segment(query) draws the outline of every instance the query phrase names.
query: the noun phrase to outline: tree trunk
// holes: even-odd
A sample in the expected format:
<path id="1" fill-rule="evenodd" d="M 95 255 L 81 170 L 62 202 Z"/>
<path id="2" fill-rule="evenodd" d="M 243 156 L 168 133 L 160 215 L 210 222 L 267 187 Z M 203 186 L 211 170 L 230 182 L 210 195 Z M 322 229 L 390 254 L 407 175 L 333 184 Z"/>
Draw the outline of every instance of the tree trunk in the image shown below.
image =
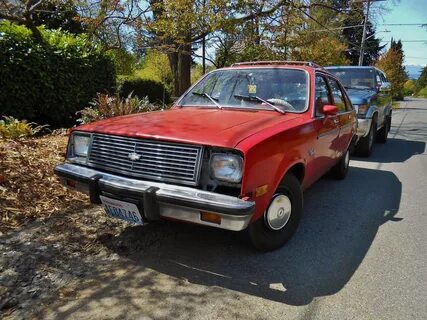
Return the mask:
<path id="1" fill-rule="evenodd" d="M 181 95 L 190 87 L 191 83 L 191 44 L 187 44 L 183 45 L 180 45 L 174 52 L 168 53 L 169 62 L 173 76 L 174 82 L 174 90 L 173 95 L 177 97 Z"/>

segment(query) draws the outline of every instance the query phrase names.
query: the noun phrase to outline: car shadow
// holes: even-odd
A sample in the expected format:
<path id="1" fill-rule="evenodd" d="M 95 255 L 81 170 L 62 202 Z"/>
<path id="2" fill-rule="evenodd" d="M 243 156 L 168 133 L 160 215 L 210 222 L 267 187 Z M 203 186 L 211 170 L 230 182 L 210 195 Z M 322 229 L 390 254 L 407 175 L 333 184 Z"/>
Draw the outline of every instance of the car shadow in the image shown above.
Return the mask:
<path id="1" fill-rule="evenodd" d="M 383 163 L 404 162 L 408 160 L 412 157 L 419 154 L 424 154 L 426 146 L 426 142 L 422 141 L 408 140 L 403 139 L 389 138 L 385 144 L 375 144 L 373 151 L 370 157 L 364 157 L 352 156 L 352 159 L 360 161 L 368 162 Z M 423 139 L 427 140 L 427 132 L 424 139 L 424 133 L 419 133 L 420 137 L 418 137 L 419 140 Z M 399 135 L 403 135 L 403 133 L 399 132 Z M 414 138 L 413 136 L 409 137 L 407 138 Z"/>
<path id="2" fill-rule="evenodd" d="M 346 180 L 341 181 L 321 180 L 306 191 L 304 214 L 299 228 L 295 236 L 285 247 L 271 253 L 261 253 L 254 250 L 246 240 L 244 234 L 193 225 L 168 222 L 155 223 L 140 227 L 129 227 L 117 236 L 102 236 L 99 240 L 112 251 L 125 258 L 134 265 L 154 270 L 161 273 L 199 285 L 220 287 L 290 305 L 307 305 L 316 297 L 331 295 L 340 291 L 355 273 L 368 251 L 380 227 L 387 222 L 397 222 L 402 220 L 395 216 L 399 208 L 402 189 L 401 183 L 392 172 L 352 167 Z"/>

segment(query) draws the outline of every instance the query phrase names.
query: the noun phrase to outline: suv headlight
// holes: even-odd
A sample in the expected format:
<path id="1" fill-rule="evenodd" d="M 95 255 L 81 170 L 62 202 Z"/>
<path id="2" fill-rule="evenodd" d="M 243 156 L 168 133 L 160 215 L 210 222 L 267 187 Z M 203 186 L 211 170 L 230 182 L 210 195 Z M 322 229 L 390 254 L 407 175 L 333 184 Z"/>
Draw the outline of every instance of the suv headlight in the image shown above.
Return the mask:
<path id="1" fill-rule="evenodd" d="M 241 156 L 236 155 L 232 154 L 224 154 L 216 153 L 211 156 L 210 163 L 211 176 L 216 179 L 222 181 L 234 183 L 238 183 L 241 181 L 242 175 L 243 160 Z"/>
<path id="2" fill-rule="evenodd" d="M 89 134 L 75 132 L 75 133 L 72 134 L 70 148 L 69 157 L 75 158 L 76 157 L 81 158 L 85 158 L 88 156 L 88 152 L 91 139 L 91 135 Z"/>

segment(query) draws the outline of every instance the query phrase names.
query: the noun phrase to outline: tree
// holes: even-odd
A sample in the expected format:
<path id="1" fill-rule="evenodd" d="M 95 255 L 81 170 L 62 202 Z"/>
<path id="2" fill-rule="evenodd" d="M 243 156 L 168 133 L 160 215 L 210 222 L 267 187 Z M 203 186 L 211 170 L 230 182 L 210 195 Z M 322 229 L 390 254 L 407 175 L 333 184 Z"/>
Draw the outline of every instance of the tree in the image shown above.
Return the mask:
<path id="1" fill-rule="evenodd" d="M 344 65 L 349 64 L 345 54 L 346 45 L 335 38 L 330 36 L 324 36 L 315 42 L 294 51 L 293 56 L 297 60 L 310 61 L 314 61 L 319 64 L 324 66 L 337 65 Z"/>
<path id="2" fill-rule="evenodd" d="M 416 90 L 415 89 L 415 81 L 411 79 L 409 80 L 407 80 L 404 85 L 404 95 L 407 96 L 412 95 L 414 94 Z"/>
<path id="3" fill-rule="evenodd" d="M 42 35 L 34 21 L 33 16 L 36 11 L 42 4 L 42 0 L 35 1 L 33 0 L 20 0 L 12 1 L 2 0 L 0 3 L 0 19 L 7 20 L 17 24 L 26 26 L 31 31 L 34 38 L 39 42 L 43 41 Z"/>
<path id="4" fill-rule="evenodd" d="M 60 1 L 50 0 L 48 1 L 42 1 L 40 5 L 37 7 L 32 15 L 32 20 L 36 26 L 44 25 L 48 29 L 61 29 L 75 34 L 79 34 L 85 32 L 85 28 L 81 22 L 80 17 L 74 4 L 72 0 Z"/>
<path id="5" fill-rule="evenodd" d="M 383 70 L 386 74 L 391 83 L 391 93 L 394 98 L 399 100 L 403 99 L 404 95 L 404 85 L 407 79 L 407 75 L 404 68 L 403 64 L 404 56 L 402 48 L 402 44 L 400 40 L 396 43 L 393 39 L 390 48 L 385 54 L 381 56 L 376 65 L 379 69 Z"/>
<path id="6" fill-rule="evenodd" d="M 419 77 L 416 82 L 415 89 L 415 93 L 420 93 L 418 92 L 427 86 L 427 66 L 425 67 L 424 67 Z"/>
<path id="7" fill-rule="evenodd" d="M 362 25 L 364 20 L 364 6 L 362 2 L 352 2 L 349 8 L 348 14 L 343 24 L 344 29 L 342 33 L 346 40 L 347 44 L 346 56 L 351 65 L 358 65 L 360 53 L 360 46 L 364 29 L 359 25 Z M 386 46 L 380 46 L 380 40 L 375 37 L 375 30 L 370 20 L 369 22 L 368 20 L 366 32 L 366 38 L 364 50 L 363 65 L 372 65 L 379 58 L 381 50 Z"/>

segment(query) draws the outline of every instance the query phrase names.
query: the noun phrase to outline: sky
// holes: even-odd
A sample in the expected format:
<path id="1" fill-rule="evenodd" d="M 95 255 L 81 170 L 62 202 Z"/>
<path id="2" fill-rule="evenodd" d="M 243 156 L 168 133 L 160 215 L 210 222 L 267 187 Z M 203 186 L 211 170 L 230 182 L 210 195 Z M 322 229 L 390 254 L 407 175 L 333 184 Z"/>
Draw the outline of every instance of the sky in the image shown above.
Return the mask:
<path id="1" fill-rule="evenodd" d="M 377 24 L 376 29 L 378 38 L 381 38 L 385 41 L 389 42 L 392 36 L 396 40 L 401 39 L 405 56 L 405 65 L 419 65 L 423 66 L 427 65 L 427 27 L 413 26 L 386 26 L 383 24 L 403 24 L 414 23 L 427 24 L 427 0 L 387 0 L 389 11 L 384 13 L 381 17 L 377 19 Z M 410 40 L 426 40 L 426 42 L 404 42 Z M 390 32 L 381 32 L 389 29 Z M 378 4 L 373 3 L 373 6 L 377 6 Z"/>

